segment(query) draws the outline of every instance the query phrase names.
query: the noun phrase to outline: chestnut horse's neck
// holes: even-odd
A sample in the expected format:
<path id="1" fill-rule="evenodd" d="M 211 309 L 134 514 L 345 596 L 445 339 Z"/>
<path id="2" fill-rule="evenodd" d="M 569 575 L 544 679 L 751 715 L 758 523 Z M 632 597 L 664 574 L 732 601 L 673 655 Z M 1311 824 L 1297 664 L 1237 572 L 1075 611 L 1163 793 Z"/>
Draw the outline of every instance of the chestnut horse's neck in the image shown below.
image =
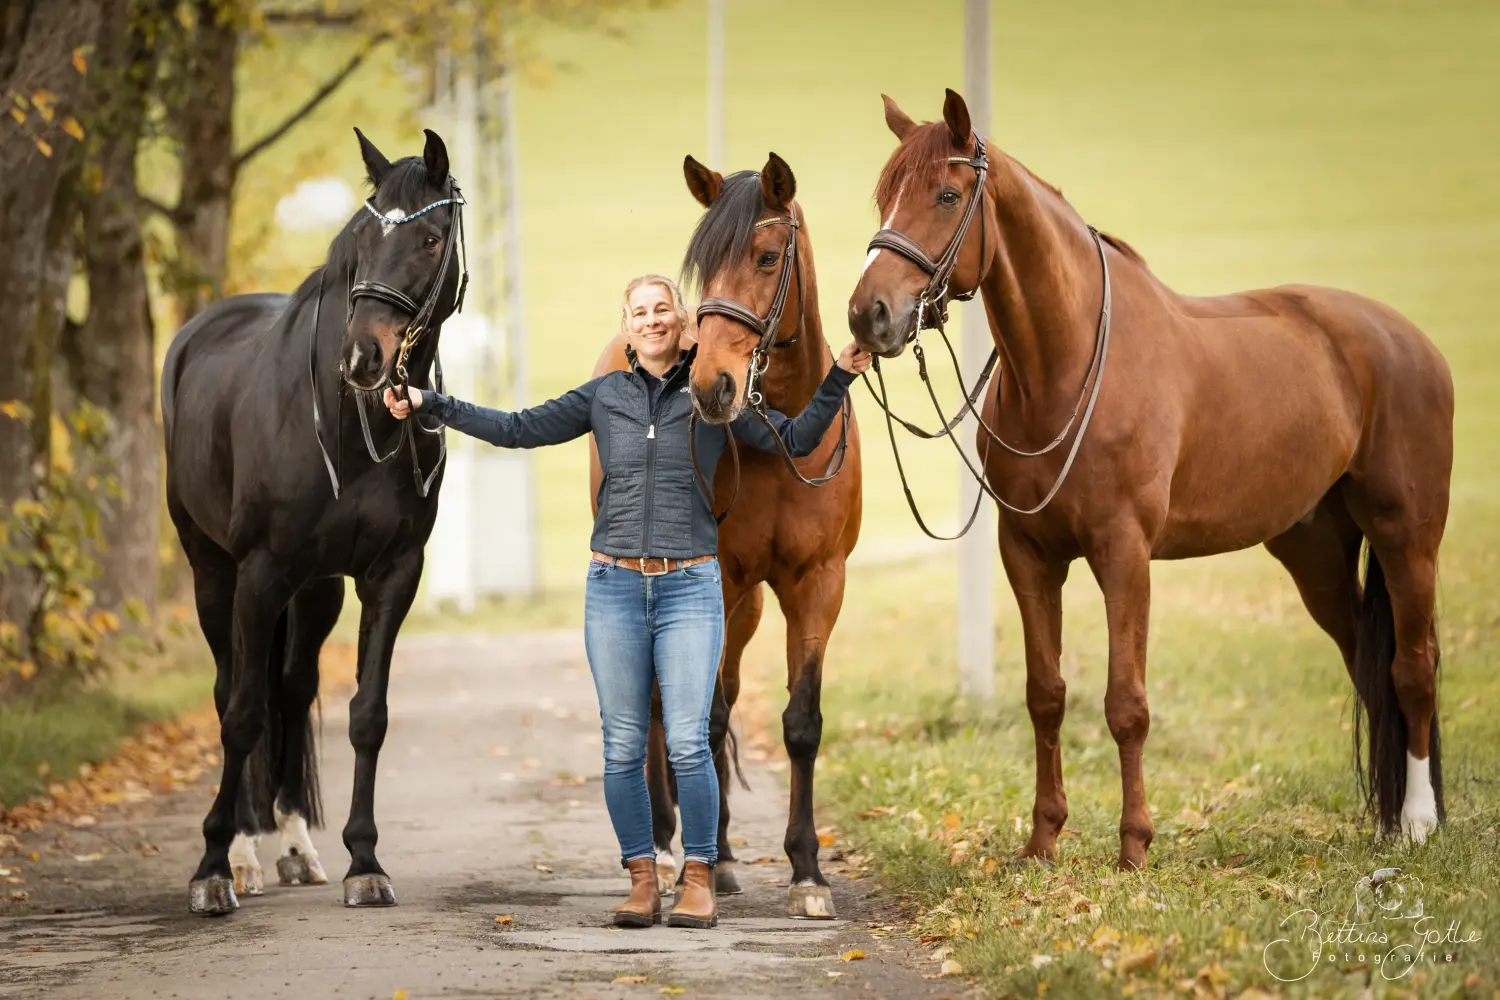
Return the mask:
<path id="1" fill-rule="evenodd" d="M 993 339 L 1001 355 L 1003 396 L 1018 400 L 1027 417 L 1045 421 L 1057 410 L 1073 407 L 1093 354 L 1103 288 L 1099 254 L 1085 222 L 1057 191 L 990 144 L 990 170 L 985 187 L 989 204 L 981 215 L 992 250 L 990 267 L 980 285 Z M 1050 433 L 1046 427 L 1037 427 L 1036 434 Z"/>
<path id="2" fill-rule="evenodd" d="M 787 312 L 792 313 L 801 305 L 797 342 L 791 346 L 773 348 L 765 380 L 768 405 L 794 416 L 809 402 L 828 371 L 828 349 L 821 325 L 815 269 L 810 240 L 806 232 L 804 216 L 797 249 L 799 273 L 789 290 Z M 799 296 L 798 280 L 804 283 Z"/>

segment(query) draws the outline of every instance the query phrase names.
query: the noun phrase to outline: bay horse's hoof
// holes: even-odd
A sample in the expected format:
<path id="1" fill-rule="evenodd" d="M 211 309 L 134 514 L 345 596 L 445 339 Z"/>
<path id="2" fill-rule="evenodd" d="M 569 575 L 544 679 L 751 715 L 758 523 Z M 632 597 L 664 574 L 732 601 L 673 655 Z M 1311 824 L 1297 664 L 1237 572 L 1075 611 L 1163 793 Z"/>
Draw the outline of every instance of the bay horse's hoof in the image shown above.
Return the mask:
<path id="1" fill-rule="evenodd" d="M 375 907 L 392 906 L 397 903 L 389 877 L 383 874 L 368 874 L 348 877 L 344 880 L 344 901 L 346 906 L 357 907 Z"/>
<path id="2" fill-rule="evenodd" d="M 716 895 L 722 896 L 743 894 L 744 890 L 737 876 L 735 861 L 720 861 L 715 870 L 715 883 Z"/>
<path id="3" fill-rule="evenodd" d="M 189 907 L 192 913 L 207 916 L 222 916 L 233 912 L 239 905 L 231 880 L 222 876 L 212 876 L 190 882 Z"/>
<path id="4" fill-rule="evenodd" d="M 232 866 L 233 884 L 233 891 L 238 896 L 259 896 L 264 894 L 264 877 L 262 868 L 246 866 Z"/>
<path id="5" fill-rule="evenodd" d="M 656 861 L 658 893 L 664 896 L 675 895 L 679 879 L 679 870 L 674 855 L 669 851 L 658 850 Z"/>
<path id="6" fill-rule="evenodd" d="M 837 915 L 830 888 L 825 885 L 820 885 L 809 878 L 791 886 L 788 894 L 787 915 L 794 918 L 815 919 L 834 919 Z"/>
<path id="7" fill-rule="evenodd" d="M 277 863 L 279 881 L 282 886 L 326 884 L 328 880 L 319 860 L 304 854 L 292 854 L 278 858 Z"/>

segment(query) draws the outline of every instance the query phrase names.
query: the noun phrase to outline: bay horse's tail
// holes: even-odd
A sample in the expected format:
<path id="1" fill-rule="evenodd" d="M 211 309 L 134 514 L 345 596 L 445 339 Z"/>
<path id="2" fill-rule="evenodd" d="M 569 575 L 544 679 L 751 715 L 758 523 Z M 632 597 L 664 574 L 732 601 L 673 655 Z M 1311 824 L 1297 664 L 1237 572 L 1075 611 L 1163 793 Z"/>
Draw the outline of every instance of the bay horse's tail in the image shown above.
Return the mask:
<path id="1" fill-rule="evenodd" d="M 1356 689 L 1354 736 L 1355 761 L 1367 807 L 1375 809 L 1381 832 L 1398 832 L 1406 793 L 1407 773 L 1408 725 L 1400 706 L 1392 671 L 1396 653 L 1395 619 L 1383 569 L 1373 550 L 1366 544 L 1366 564 L 1361 605 L 1357 619 L 1353 677 Z M 1440 819 L 1445 816 L 1438 717 L 1435 697 L 1430 732 L 1430 778 Z M 1434 685 L 1441 654 L 1434 633 Z"/>
<path id="2" fill-rule="evenodd" d="M 284 610 L 278 619 L 269 657 L 265 726 L 263 736 L 247 760 L 245 788 L 248 799 L 245 803 L 254 832 L 263 833 L 275 831 L 277 826 L 274 810 L 281 787 L 281 777 L 288 766 L 300 766 L 304 802 L 284 804 L 306 808 L 305 819 L 309 827 L 317 828 L 322 826 L 320 790 L 312 705 L 301 720 L 284 715 L 282 691 L 289 652 L 290 632 L 290 610 Z M 287 726 L 305 726 L 301 763 L 284 761 Z"/>

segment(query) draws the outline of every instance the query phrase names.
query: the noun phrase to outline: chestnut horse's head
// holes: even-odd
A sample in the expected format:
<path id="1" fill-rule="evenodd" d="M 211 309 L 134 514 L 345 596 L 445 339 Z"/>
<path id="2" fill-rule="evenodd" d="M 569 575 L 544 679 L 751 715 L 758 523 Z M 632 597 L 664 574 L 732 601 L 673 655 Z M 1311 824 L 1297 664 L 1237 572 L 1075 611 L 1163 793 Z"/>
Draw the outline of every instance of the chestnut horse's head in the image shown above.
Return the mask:
<path id="1" fill-rule="evenodd" d="M 346 229 L 338 263 L 330 255 L 330 267 L 345 267 L 351 284 L 346 330 L 340 354 L 344 378 L 353 388 L 371 391 L 403 376 L 396 369 L 403 341 L 435 336 L 435 329 L 456 307 L 462 269 L 455 244 L 462 236 L 457 224 L 463 200 L 449 171 L 449 157 L 441 137 L 427 129 L 423 157 L 407 157 L 392 163 L 356 128 L 373 193 Z"/>
<path id="2" fill-rule="evenodd" d="M 797 245 L 801 237 L 800 209 L 795 205 L 795 178 L 786 163 L 773 152 L 761 172 L 745 171 L 724 177 L 688 156 L 683 162 L 688 189 L 707 210 L 695 230 L 684 257 L 683 277 L 698 287 L 702 297 L 697 330 L 698 349 L 691 376 L 691 393 L 698 415 L 708 423 L 728 423 L 737 417 L 746 403 L 752 365 L 771 344 L 792 339 L 801 320 L 802 277 L 797 258 L 807 253 L 806 245 Z"/>
<path id="3" fill-rule="evenodd" d="M 931 294 L 932 273 L 925 264 L 918 264 L 911 252 L 879 247 L 870 249 L 859 281 L 849 301 L 849 327 L 860 348 L 885 358 L 900 355 L 919 325 L 927 326 L 941 320 L 929 313 L 919 317 L 919 308 L 941 312 L 947 299 L 972 294 L 981 283 L 996 245 L 994 239 L 985 240 L 990 223 L 978 166 L 986 162 L 986 152 L 971 126 L 968 109 L 960 95 L 948 89 L 942 121 L 917 124 L 888 97 L 884 97 L 886 124 L 901 142 L 880 174 L 875 197 L 882 221 L 882 237 L 891 231 L 910 242 L 931 263 L 941 264 L 947 251 L 953 254 L 952 271 L 947 275 L 946 294 Z"/>

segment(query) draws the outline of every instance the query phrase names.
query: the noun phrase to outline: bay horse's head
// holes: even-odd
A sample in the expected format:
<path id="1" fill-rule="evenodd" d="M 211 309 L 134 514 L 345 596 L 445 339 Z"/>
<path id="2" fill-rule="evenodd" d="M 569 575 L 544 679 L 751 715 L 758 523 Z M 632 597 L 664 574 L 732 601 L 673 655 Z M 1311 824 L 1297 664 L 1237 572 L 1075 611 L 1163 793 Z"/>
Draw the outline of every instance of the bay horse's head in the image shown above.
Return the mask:
<path id="1" fill-rule="evenodd" d="M 797 257 L 809 253 L 805 245 L 799 248 L 801 213 L 795 203 L 795 178 L 786 163 L 773 152 L 761 172 L 741 171 L 726 178 L 687 155 L 683 164 L 688 189 L 707 210 L 694 231 L 683 261 L 684 280 L 698 286 L 702 296 L 698 313 L 697 352 L 689 382 L 695 409 L 704 422 L 726 424 L 737 417 L 753 392 L 774 344 L 793 339 L 801 319 L 802 278 Z M 797 300 L 791 300 L 791 285 L 795 284 Z"/>
<path id="2" fill-rule="evenodd" d="M 995 249 L 983 187 L 989 159 L 982 139 L 972 130 L 969 112 L 961 96 L 948 89 L 942 122 L 916 123 L 887 96 L 883 96 L 886 124 L 901 142 L 883 169 L 874 195 L 883 225 L 871 244 L 862 274 L 849 301 L 848 323 L 860 348 L 883 357 L 899 356 L 920 327 L 942 324 L 949 299 L 972 296 L 982 281 Z"/>
<path id="3" fill-rule="evenodd" d="M 356 128 L 363 158 L 373 191 L 345 233 L 353 242 L 343 253 L 351 284 L 346 329 L 341 350 L 341 367 L 345 380 L 356 389 L 375 390 L 392 381 L 405 381 L 405 355 L 424 337 L 436 336 L 436 328 L 456 309 L 462 268 L 458 258 L 462 196 L 449 172 L 449 158 L 443 139 L 428 129 L 423 156 L 402 158 L 393 164 Z"/>

